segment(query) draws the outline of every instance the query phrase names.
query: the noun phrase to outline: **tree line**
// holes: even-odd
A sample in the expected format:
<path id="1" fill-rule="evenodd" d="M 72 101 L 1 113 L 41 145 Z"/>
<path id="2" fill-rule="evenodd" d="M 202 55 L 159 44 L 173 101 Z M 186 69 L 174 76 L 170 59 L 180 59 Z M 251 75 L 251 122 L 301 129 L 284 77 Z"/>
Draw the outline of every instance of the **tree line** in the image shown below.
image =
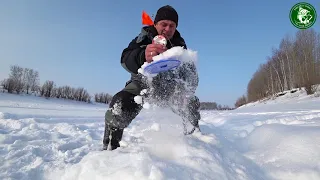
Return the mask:
<path id="1" fill-rule="evenodd" d="M 234 109 L 229 107 L 230 106 L 225 105 L 221 105 L 215 102 L 201 102 L 200 105 L 200 110 L 230 110 Z"/>
<path id="2" fill-rule="evenodd" d="M 67 85 L 63 86 L 57 86 L 55 82 L 51 80 L 46 80 L 41 86 L 40 81 L 40 77 L 38 71 L 28 68 L 24 68 L 17 65 L 12 65 L 14 66 L 10 66 L 10 72 L 8 78 L 1 81 L 0 84 L 2 87 L 3 92 L 14 93 L 19 94 L 24 93 L 42 97 L 49 98 L 65 99 L 85 102 L 90 103 L 93 101 L 101 103 L 109 104 L 113 96 L 107 93 L 95 93 L 92 97 L 85 88 L 81 87 L 75 88 Z M 215 102 L 200 102 L 200 110 L 231 110 L 232 108 L 218 104 Z"/>
<path id="3" fill-rule="evenodd" d="M 311 28 L 306 30 L 300 30 L 296 32 L 294 37 L 287 35 L 281 40 L 278 48 L 272 48 L 270 56 L 267 56 L 267 62 L 260 65 L 257 71 L 254 73 L 247 86 L 247 90 L 246 94 L 238 98 L 235 103 L 235 107 L 238 107 L 247 103 L 256 101 L 269 96 L 272 96 L 278 93 L 296 88 L 300 88 L 304 87 L 308 95 L 315 93 L 315 85 L 320 83 L 320 34 Z"/>
<path id="4" fill-rule="evenodd" d="M 21 93 L 32 94 L 43 97 L 50 98 L 56 98 L 72 100 L 85 102 L 90 103 L 92 102 L 92 97 L 85 88 L 81 87 L 75 88 L 67 85 L 63 86 L 57 86 L 54 81 L 49 80 L 45 81 L 41 86 L 40 83 L 40 79 L 38 71 L 28 68 L 24 68 L 17 65 L 12 65 L 14 66 L 10 66 L 10 70 L 9 77 L 6 79 L 2 80 L 0 85 L 2 86 L 3 92 L 6 91 L 9 93 L 15 93 L 19 94 Z M 94 102 L 104 103 L 108 104 L 112 99 L 112 95 L 105 93 L 95 93 L 94 96 Z"/>

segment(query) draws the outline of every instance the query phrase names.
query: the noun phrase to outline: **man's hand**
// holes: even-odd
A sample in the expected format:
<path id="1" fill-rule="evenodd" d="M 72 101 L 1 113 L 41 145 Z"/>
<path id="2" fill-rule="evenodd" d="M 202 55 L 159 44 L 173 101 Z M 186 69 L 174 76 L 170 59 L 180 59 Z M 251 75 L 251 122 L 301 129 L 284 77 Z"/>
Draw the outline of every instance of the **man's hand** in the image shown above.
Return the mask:
<path id="1" fill-rule="evenodd" d="M 160 44 L 150 44 L 148 45 L 147 46 L 145 52 L 145 56 L 146 60 L 148 63 L 152 62 L 152 58 L 157 55 L 161 53 L 162 53 L 168 49 L 164 46 Z"/>

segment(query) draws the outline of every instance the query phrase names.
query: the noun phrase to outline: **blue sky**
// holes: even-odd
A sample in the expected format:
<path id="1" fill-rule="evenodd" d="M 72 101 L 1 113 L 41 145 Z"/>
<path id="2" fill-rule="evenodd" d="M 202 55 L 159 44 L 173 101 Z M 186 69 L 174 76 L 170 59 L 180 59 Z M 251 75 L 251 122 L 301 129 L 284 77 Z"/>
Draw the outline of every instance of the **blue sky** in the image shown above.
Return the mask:
<path id="1" fill-rule="evenodd" d="M 2 2 L 0 8 L 0 80 L 6 78 L 9 72 L 9 66 L 15 64 L 25 67 L 32 68 L 40 72 L 41 83 L 47 80 L 54 80 L 57 85 L 70 85 L 76 87 L 85 87 L 90 93 L 101 92 L 107 92 L 113 94 L 122 89 L 130 76 L 120 65 L 121 52 L 140 31 L 142 9 L 151 14 L 155 14 L 158 8 L 167 4 L 173 5 L 179 14 L 179 25 L 178 29 L 186 41 L 189 48 L 198 51 L 199 57 L 198 67 L 200 79 L 199 86 L 196 92 L 201 101 L 214 101 L 218 103 L 233 106 L 236 99 L 246 92 L 248 82 L 261 63 L 266 62 L 266 57 L 270 55 L 272 47 L 277 47 L 280 41 L 286 34 L 293 35 L 297 30 L 291 23 L 289 19 L 290 8 L 299 1 L 252 1 L 186 1 L 178 0 L 174 1 L 164 0 L 159 1 L 143 0 L 138 1 L 126 0 L 112 1 L 108 0 L 100 1 L 66 0 L 43 1 L 39 0 L 19 1 L 7 1 Z M 318 17 L 320 10 L 320 3 L 314 0 L 305 2 L 311 3 L 318 11 Z M 319 17 L 314 28 L 319 30 Z"/>

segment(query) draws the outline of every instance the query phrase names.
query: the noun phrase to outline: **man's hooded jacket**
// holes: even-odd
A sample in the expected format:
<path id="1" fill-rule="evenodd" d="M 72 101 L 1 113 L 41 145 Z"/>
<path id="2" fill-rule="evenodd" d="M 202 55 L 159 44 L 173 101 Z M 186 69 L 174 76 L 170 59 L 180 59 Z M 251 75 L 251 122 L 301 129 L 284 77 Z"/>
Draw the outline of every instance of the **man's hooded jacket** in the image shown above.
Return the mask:
<path id="1" fill-rule="evenodd" d="M 142 27 L 141 33 L 130 42 L 127 48 L 124 49 L 121 56 L 121 64 L 127 71 L 131 73 L 131 80 L 127 84 L 132 82 L 138 84 L 142 89 L 147 87 L 142 75 L 138 73 L 138 69 L 146 62 L 145 55 L 145 50 L 147 45 L 152 43 L 153 38 L 158 35 L 157 31 L 153 25 L 149 26 Z M 198 85 L 198 76 L 195 64 L 189 64 L 184 63 L 176 70 L 170 70 L 166 72 L 162 72 L 152 79 L 153 87 L 159 91 L 157 92 L 169 92 L 169 90 L 173 91 L 177 84 L 177 79 L 185 81 L 189 84 L 188 91 L 194 92 Z M 177 30 L 176 30 L 174 35 L 167 44 L 167 48 L 169 49 L 175 46 L 181 46 L 187 49 L 186 43 Z"/>

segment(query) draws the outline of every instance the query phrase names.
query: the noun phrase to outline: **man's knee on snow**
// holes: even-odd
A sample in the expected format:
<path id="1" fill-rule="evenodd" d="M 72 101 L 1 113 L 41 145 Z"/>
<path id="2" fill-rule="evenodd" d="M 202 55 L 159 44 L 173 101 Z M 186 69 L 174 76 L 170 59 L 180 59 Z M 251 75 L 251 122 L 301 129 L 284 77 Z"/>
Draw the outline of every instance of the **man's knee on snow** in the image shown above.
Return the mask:
<path id="1" fill-rule="evenodd" d="M 121 91 L 114 95 L 110 103 L 109 108 L 106 113 L 105 116 L 105 120 L 107 125 L 111 128 L 117 128 L 122 129 L 127 127 L 131 122 L 139 113 L 142 108 L 141 105 L 137 104 L 134 100 L 135 95 L 126 91 Z"/>

